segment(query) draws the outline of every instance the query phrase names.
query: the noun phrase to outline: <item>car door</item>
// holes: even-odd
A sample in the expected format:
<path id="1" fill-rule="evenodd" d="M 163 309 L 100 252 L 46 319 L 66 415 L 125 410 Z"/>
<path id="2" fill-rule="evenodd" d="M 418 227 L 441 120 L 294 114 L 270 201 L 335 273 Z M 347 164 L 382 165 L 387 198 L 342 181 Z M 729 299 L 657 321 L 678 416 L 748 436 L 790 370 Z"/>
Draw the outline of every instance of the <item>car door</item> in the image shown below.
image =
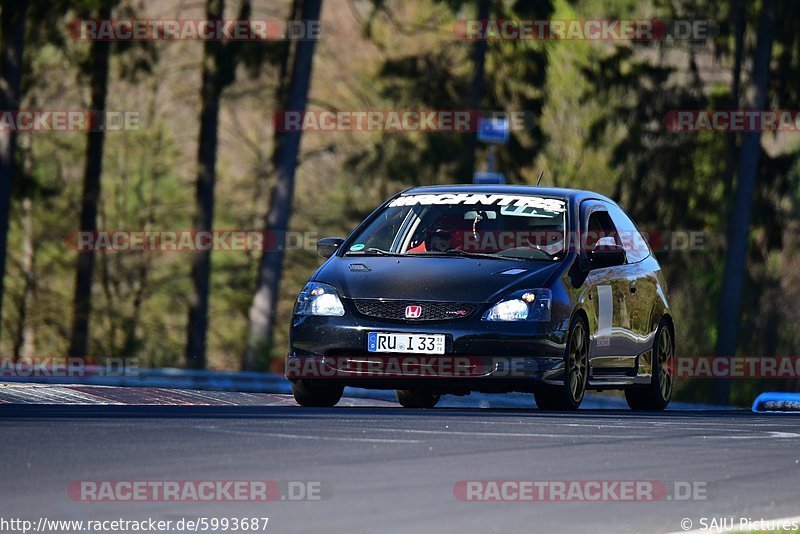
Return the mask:
<path id="1" fill-rule="evenodd" d="M 644 260 L 651 255 L 651 251 L 646 241 L 634 223 L 619 206 L 607 203 L 609 213 L 619 233 L 622 244 L 626 251 L 627 261 L 627 269 L 625 275 L 628 282 L 628 308 L 632 333 L 638 355 L 652 349 L 654 330 L 652 322 L 653 306 L 657 298 L 656 293 L 658 285 L 656 273 L 652 271 Z"/>
<path id="2" fill-rule="evenodd" d="M 627 264 L 615 266 L 591 268 L 584 283 L 590 299 L 595 300 L 594 311 L 596 315 L 596 330 L 590 334 L 593 374 L 605 372 L 613 374 L 615 370 L 633 368 L 638 348 L 634 340 L 629 308 L 629 281 Z M 622 245 L 619 235 L 608 210 L 608 205 L 600 201 L 589 201 L 583 206 L 581 219 L 582 225 L 581 254 L 587 258 L 584 264 L 589 265 L 587 254 L 601 238 L 613 238 L 616 244 Z"/>

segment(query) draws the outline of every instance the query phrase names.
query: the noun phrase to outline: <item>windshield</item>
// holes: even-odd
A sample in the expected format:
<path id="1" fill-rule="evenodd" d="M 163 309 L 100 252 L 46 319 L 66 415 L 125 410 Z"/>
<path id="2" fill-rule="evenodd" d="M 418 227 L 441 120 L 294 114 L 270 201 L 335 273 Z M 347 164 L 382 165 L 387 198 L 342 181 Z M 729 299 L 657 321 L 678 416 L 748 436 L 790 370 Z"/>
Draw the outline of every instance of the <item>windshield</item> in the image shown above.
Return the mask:
<path id="1" fill-rule="evenodd" d="M 406 195 L 396 198 L 365 228 L 353 238 L 346 255 L 447 255 L 482 256 L 526 260 L 557 261 L 563 258 L 565 246 L 566 211 L 565 200 L 526 195 L 453 193 Z"/>

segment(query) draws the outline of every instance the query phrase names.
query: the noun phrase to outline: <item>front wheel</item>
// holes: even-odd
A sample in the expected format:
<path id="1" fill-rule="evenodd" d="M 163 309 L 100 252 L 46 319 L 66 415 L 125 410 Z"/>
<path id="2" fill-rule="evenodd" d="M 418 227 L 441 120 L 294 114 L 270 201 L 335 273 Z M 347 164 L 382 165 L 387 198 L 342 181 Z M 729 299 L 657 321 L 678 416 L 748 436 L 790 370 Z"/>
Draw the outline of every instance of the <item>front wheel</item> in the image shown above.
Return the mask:
<path id="1" fill-rule="evenodd" d="M 651 384 L 641 386 L 630 386 L 625 391 L 625 396 L 629 407 L 633 410 L 647 410 L 660 411 L 665 409 L 670 402 L 673 388 L 673 377 L 671 372 L 673 363 L 674 344 L 671 330 L 663 320 L 657 331 L 653 347 Z"/>
<path id="2" fill-rule="evenodd" d="M 396 390 L 397 401 L 405 408 L 433 408 L 438 402 L 440 398 L 439 394 L 428 391 L 418 390 Z"/>
<path id="3" fill-rule="evenodd" d="M 344 388 L 343 386 L 306 380 L 297 380 L 291 383 L 292 391 L 294 398 L 299 405 L 309 407 L 331 407 L 336 405 L 342 397 Z"/>
<path id="4" fill-rule="evenodd" d="M 567 339 L 567 346 L 564 358 L 565 369 L 563 383 L 556 385 L 547 385 L 534 392 L 534 397 L 537 405 L 540 409 L 565 411 L 578 409 L 585 394 L 589 371 L 588 348 L 588 330 L 585 320 L 581 317 L 577 317 L 573 322 L 570 328 Z"/>

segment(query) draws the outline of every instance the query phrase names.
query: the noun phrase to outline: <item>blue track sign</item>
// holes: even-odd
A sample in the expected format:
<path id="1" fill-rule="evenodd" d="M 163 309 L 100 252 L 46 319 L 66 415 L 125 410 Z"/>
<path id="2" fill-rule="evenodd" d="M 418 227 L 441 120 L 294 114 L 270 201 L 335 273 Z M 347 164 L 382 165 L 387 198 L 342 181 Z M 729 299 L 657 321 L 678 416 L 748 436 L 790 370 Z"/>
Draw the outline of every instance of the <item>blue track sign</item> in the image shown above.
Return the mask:
<path id="1" fill-rule="evenodd" d="M 477 136 L 479 141 L 486 143 L 503 144 L 507 142 L 509 138 L 509 122 L 507 118 L 479 118 L 478 123 L 478 129 Z"/>
<path id="2" fill-rule="evenodd" d="M 476 172 L 473 176 L 473 184 L 505 184 L 505 177 L 503 173 L 489 172 Z"/>

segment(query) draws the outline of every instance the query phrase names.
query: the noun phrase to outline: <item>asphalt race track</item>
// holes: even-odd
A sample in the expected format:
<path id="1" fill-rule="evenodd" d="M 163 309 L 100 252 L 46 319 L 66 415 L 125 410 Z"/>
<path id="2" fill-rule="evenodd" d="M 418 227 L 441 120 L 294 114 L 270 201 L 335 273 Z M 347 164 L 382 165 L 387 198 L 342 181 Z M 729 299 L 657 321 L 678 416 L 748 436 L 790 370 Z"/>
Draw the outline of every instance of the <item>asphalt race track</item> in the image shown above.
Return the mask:
<path id="1" fill-rule="evenodd" d="M 302 409 L 288 395 L 156 390 L 143 388 L 41 387 L 0 387 L 1 462 L 0 513 L 2 517 L 90 520 L 269 517 L 266 532 L 660 532 L 681 531 L 687 517 L 697 529 L 702 518 L 778 518 L 800 516 L 800 419 L 792 415 L 759 415 L 744 411 L 671 411 L 661 414 L 636 414 L 627 410 L 589 409 L 567 415 L 527 409 L 443 408 L 409 411 L 385 400 L 343 399 L 345 405 L 331 409 Z M 67 488 L 81 480 L 105 481 L 200 480 L 270 480 L 320 483 L 320 500 L 248 502 L 80 501 Z M 464 480 L 613 481 L 659 481 L 669 494 L 654 502 L 463 502 L 455 485 Z M 698 482 L 705 492 L 690 500 L 675 500 L 674 482 Z"/>

